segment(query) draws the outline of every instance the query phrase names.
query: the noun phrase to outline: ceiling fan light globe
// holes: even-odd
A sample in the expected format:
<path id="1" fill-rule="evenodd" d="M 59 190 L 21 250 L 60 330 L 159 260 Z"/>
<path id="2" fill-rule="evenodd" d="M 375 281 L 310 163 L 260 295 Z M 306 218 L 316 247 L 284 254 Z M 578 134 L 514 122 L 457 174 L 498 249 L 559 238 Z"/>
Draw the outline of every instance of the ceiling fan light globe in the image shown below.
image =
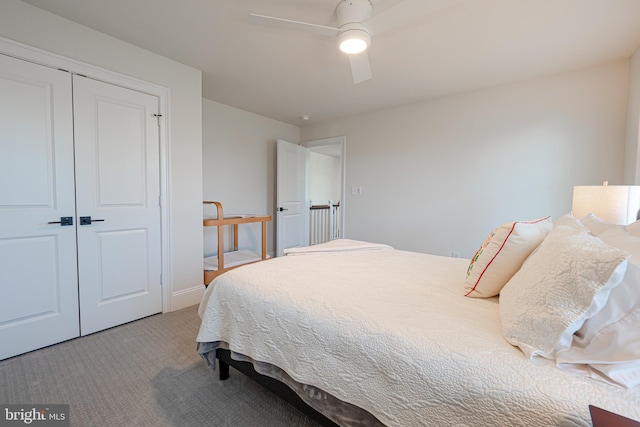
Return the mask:
<path id="1" fill-rule="evenodd" d="M 339 49 L 343 52 L 349 54 L 357 54 L 366 50 L 369 46 L 371 39 L 370 35 L 366 32 L 361 30 L 349 30 L 343 32 L 339 35 L 338 42 Z"/>
<path id="2" fill-rule="evenodd" d="M 340 50 L 345 53 L 350 54 L 355 54 L 360 53 L 366 50 L 368 46 L 366 42 L 362 40 L 355 38 L 350 38 L 352 39 L 347 39 L 343 41 L 340 45 Z"/>

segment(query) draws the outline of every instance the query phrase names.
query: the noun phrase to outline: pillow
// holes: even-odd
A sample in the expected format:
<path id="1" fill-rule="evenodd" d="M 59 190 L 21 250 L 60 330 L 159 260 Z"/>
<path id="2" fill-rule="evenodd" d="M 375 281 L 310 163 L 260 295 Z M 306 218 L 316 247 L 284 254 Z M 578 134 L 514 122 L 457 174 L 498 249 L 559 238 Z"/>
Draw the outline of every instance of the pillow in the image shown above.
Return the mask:
<path id="1" fill-rule="evenodd" d="M 554 228 L 559 225 L 563 225 L 579 229 L 583 229 L 589 232 L 590 231 L 582 222 L 578 220 L 573 216 L 572 212 L 570 212 L 560 217 L 553 222 L 553 226 Z"/>
<path id="2" fill-rule="evenodd" d="M 499 309 L 504 335 L 508 342 L 518 347 L 529 357 L 539 356 L 554 359 L 557 353 L 570 347 L 573 335 L 583 324 L 585 320 L 593 316 L 605 305 L 611 289 L 620 284 L 626 271 L 629 254 L 606 244 L 589 234 L 588 230 L 575 219 L 565 218 L 562 224 L 556 225 L 536 251 L 501 291 Z"/>
<path id="3" fill-rule="evenodd" d="M 637 237 L 640 237 L 640 221 L 637 221 L 627 226 L 627 230 L 633 235 Z"/>
<path id="4" fill-rule="evenodd" d="M 544 239 L 553 227 L 550 216 L 542 219 L 526 222 L 517 221 L 504 224 L 490 233 L 473 257 L 468 267 L 467 272 L 465 291 L 465 296 L 486 298 L 498 295 L 501 289 L 518 270 L 529 255 Z"/>
<path id="5" fill-rule="evenodd" d="M 596 236 L 609 229 L 612 228 L 624 229 L 625 227 L 621 225 L 615 224 L 610 223 L 598 217 L 592 213 L 588 213 L 585 217 L 581 219 L 581 223 L 587 227 L 595 237 Z"/>
<path id="6" fill-rule="evenodd" d="M 629 264 L 621 284 L 612 289 L 606 305 L 595 315 L 585 321 L 583 325 L 574 335 L 572 344 L 569 350 L 559 353 L 556 362 L 559 368 L 621 385 L 630 388 L 637 386 L 640 382 L 640 265 Z"/>
<path id="7" fill-rule="evenodd" d="M 640 238 L 633 235 L 624 228 L 610 228 L 599 234 L 598 238 L 608 245 L 621 249 L 630 253 L 631 255 L 629 262 L 640 265 Z M 640 283 L 638 287 L 640 288 Z"/>

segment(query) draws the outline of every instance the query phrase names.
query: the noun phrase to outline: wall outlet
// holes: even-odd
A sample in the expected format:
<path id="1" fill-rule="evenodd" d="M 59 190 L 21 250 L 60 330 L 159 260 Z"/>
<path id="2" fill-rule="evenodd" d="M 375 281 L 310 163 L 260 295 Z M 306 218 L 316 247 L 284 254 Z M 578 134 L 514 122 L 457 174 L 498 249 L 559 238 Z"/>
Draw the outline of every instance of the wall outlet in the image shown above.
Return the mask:
<path id="1" fill-rule="evenodd" d="M 351 194 L 354 195 L 362 195 L 362 187 L 360 186 L 356 187 L 351 187 Z"/>
<path id="2" fill-rule="evenodd" d="M 460 252 L 456 251 L 452 251 L 451 253 L 451 257 L 454 258 L 460 258 Z"/>

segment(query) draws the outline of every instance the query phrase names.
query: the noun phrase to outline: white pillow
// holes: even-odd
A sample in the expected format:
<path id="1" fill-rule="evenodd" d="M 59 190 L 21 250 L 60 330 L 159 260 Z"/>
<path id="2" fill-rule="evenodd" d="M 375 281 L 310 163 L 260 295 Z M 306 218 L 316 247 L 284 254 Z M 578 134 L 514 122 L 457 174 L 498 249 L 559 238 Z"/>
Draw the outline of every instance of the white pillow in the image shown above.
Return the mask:
<path id="1" fill-rule="evenodd" d="M 606 305 L 595 315 L 585 321 L 583 325 L 574 335 L 572 344 L 569 350 L 559 353 L 556 360 L 558 367 L 564 369 L 618 384 L 630 388 L 640 384 L 640 266 L 629 264 L 621 284 L 612 289 Z"/>
<path id="2" fill-rule="evenodd" d="M 633 235 L 637 237 L 640 237 L 640 221 L 637 221 L 627 226 L 627 230 Z"/>
<path id="3" fill-rule="evenodd" d="M 610 223 L 598 217 L 591 212 L 584 217 L 580 220 L 582 224 L 586 226 L 591 232 L 595 236 L 597 236 L 611 227 L 624 227 L 614 224 Z"/>
<path id="4" fill-rule="evenodd" d="M 525 222 L 517 221 L 504 224 L 490 233 L 472 259 L 469 265 L 465 282 L 465 296 L 485 298 L 498 295 L 503 287 L 522 265 L 525 260 L 531 253 L 544 239 L 551 230 L 553 226 L 550 216 L 539 220 Z"/>
<path id="5" fill-rule="evenodd" d="M 621 282 L 627 267 L 628 253 L 605 244 L 589 234 L 588 230 L 573 218 L 563 218 L 562 223 L 556 225 L 536 251 L 501 291 L 499 308 L 504 334 L 508 342 L 519 347 L 528 357 L 539 356 L 554 359 L 557 353 L 570 347 L 573 334 L 583 325 L 584 321 L 597 313 L 607 301 L 610 290 Z"/>
<path id="6" fill-rule="evenodd" d="M 563 225 L 579 229 L 586 230 L 588 233 L 592 231 L 586 227 L 582 222 L 578 220 L 573 216 L 572 211 L 562 216 L 557 219 L 553 223 L 554 228 L 559 225 Z"/>
<path id="7" fill-rule="evenodd" d="M 633 235 L 624 228 L 609 228 L 597 236 L 597 237 L 607 244 L 626 251 L 630 253 L 631 255 L 629 262 L 640 265 L 640 238 Z M 638 287 L 640 293 L 640 283 Z"/>

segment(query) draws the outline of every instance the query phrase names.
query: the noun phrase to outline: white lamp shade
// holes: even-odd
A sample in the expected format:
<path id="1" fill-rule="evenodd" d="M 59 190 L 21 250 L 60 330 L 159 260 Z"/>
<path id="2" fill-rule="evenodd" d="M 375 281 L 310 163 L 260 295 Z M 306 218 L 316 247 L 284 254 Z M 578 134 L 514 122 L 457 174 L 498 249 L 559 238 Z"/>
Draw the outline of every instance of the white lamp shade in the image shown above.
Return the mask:
<path id="1" fill-rule="evenodd" d="M 606 185 L 600 186 L 575 186 L 573 192 L 572 214 L 579 219 L 590 213 L 610 223 L 625 225 L 635 222 L 640 208 L 640 186 Z"/>

